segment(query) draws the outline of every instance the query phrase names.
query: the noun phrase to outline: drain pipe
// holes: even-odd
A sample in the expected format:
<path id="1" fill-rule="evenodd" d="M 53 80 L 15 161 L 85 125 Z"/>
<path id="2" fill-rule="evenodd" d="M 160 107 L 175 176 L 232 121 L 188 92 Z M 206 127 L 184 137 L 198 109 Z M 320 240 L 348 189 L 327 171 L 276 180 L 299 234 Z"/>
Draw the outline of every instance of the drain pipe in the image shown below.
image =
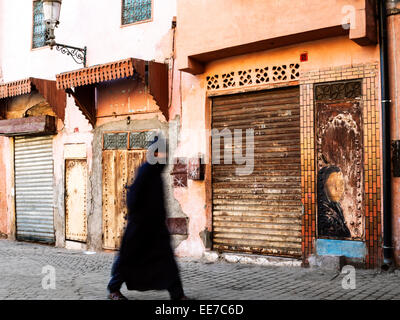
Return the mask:
<path id="1" fill-rule="evenodd" d="M 391 106 L 389 84 L 388 48 L 387 35 L 387 13 L 386 0 L 379 0 L 379 32 L 380 54 L 381 91 L 382 129 L 382 145 L 383 167 L 383 250 L 384 260 L 382 269 L 387 270 L 391 267 L 393 260 L 392 231 L 392 216 L 391 171 L 391 116 L 390 112 Z"/>

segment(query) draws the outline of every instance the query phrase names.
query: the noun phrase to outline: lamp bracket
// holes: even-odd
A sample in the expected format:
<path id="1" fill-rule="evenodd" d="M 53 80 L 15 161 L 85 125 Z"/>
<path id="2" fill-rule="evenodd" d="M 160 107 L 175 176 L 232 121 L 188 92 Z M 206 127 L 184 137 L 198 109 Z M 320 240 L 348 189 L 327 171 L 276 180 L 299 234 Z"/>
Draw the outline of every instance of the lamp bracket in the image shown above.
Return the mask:
<path id="1" fill-rule="evenodd" d="M 83 64 L 84 67 L 86 67 L 87 57 L 87 47 L 81 48 L 76 47 L 63 44 L 57 43 L 53 40 L 53 41 L 50 40 L 48 44 L 49 44 L 51 49 L 53 49 L 53 47 L 56 47 L 56 50 L 62 52 L 60 53 L 65 54 L 71 56 L 76 63 L 79 64 Z"/>

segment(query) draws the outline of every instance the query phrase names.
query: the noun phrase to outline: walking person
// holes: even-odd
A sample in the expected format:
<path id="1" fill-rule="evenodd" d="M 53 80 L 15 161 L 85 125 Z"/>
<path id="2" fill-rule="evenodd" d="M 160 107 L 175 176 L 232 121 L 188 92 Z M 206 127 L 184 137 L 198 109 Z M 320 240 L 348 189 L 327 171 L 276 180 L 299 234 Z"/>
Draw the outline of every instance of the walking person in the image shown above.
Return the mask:
<path id="1" fill-rule="evenodd" d="M 168 290 L 171 300 L 187 300 L 182 285 L 178 268 L 170 242 L 171 238 L 166 223 L 167 213 L 165 208 L 163 184 L 161 176 L 167 162 L 167 145 L 165 140 L 159 135 L 153 140 L 152 145 L 165 145 L 164 152 L 158 151 L 153 153 L 158 161 L 154 164 L 149 163 L 149 151 L 147 155 L 147 161 L 140 167 L 133 183 L 128 189 L 127 194 L 128 222 L 122 240 L 119 254 L 115 259 L 112 269 L 112 276 L 107 288 L 109 293 L 108 298 L 112 300 L 127 300 L 120 291 L 124 281 L 128 290 L 146 291 L 151 290 Z"/>

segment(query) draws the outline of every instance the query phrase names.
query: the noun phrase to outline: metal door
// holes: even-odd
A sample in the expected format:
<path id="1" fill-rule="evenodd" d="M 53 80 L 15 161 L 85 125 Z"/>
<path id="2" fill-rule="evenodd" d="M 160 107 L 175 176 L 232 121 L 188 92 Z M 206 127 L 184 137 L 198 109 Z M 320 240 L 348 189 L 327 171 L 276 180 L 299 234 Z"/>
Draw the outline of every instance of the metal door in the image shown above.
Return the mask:
<path id="1" fill-rule="evenodd" d="M 54 232 L 53 185 L 53 163 L 52 140 L 52 136 L 45 136 L 41 137 L 15 137 L 15 177 L 16 231 L 18 240 L 26 240 L 41 241 L 53 243 L 55 240 Z"/>
<path id="2" fill-rule="evenodd" d="M 234 162 L 230 164 L 224 164 L 224 148 L 235 150 L 238 146 L 227 146 L 224 139 L 220 139 L 221 163 L 212 165 L 213 223 L 213 248 L 220 251 L 232 251 L 295 257 L 301 257 L 301 221 L 302 215 L 300 161 L 300 124 L 299 87 L 290 88 L 218 97 L 213 99 L 212 114 L 212 127 L 220 131 L 227 127 L 233 134 L 234 129 L 254 129 L 254 169 L 251 175 L 240 176 L 236 174 L 236 169 L 243 166 Z M 246 143 L 243 137 L 243 153 L 246 153 Z"/>
<path id="3" fill-rule="evenodd" d="M 66 162 L 65 203 L 66 223 L 66 239 L 75 241 L 86 242 L 87 238 L 87 216 L 86 211 L 87 173 L 87 164 L 86 160 L 79 159 L 68 159 Z"/>
<path id="4" fill-rule="evenodd" d="M 103 248 L 112 250 L 119 249 L 123 232 L 126 222 L 127 213 L 126 200 L 126 186 L 132 184 L 137 168 L 146 160 L 146 150 L 103 150 L 103 175 L 102 179 L 103 201 L 102 207 L 103 209 Z"/>

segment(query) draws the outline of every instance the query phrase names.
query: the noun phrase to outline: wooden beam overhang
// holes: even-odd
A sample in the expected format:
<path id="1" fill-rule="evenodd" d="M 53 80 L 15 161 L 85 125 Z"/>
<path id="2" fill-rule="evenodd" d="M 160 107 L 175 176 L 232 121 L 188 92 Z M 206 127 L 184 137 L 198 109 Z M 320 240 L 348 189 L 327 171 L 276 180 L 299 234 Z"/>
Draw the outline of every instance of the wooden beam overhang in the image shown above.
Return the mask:
<path id="1" fill-rule="evenodd" d="M 46 115 L 44 116 L 32 117 L 12 119 L 0 120 L 0 136 L 9 136 L 9 137 L 25 135 L 44 135 L 57 134 L 55 117 Z"/>
<path id="2" fill-rule="evenodd" d="M 169 111 L 168 108 L 169 104 L 168 83 L 169 79 L 168 72 L 168 67 L 166 64 L 138 59 L 130 58 L 114 62 L 81 69 L 75 71 L 63 73 L 56 76 L 57 88 L 64 90 L 75 98 L 76 103 L 82 112 L 92 125 L 95 126 L 96 118 L 95 84 L 108 81 L 133 77 L 134 75 L 138 75 L 142 82 L 148 87 L 151 94 L 168 122 Z"/>

